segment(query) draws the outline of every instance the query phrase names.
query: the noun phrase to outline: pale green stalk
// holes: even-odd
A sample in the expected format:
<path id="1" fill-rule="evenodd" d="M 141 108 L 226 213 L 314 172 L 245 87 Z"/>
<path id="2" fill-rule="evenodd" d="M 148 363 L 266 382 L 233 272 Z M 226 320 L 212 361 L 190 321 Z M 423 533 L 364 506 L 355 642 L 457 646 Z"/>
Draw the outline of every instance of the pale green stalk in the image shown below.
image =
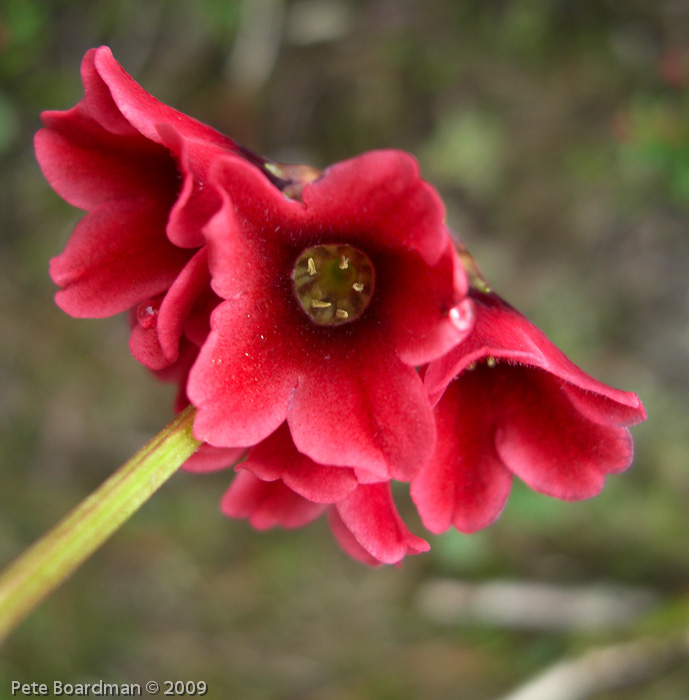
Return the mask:
<path id="1" fill-rule="evenodd" d="M 155 437 L 42 538 L 17 558 L 0 576 L 0 642 L 4 639 L 41 601 L 67 578 L 135 512 L 150 498 L 153 494 L 201 445 L 192 435 L 192 427 L 195 411 L 190 405 Z"/>

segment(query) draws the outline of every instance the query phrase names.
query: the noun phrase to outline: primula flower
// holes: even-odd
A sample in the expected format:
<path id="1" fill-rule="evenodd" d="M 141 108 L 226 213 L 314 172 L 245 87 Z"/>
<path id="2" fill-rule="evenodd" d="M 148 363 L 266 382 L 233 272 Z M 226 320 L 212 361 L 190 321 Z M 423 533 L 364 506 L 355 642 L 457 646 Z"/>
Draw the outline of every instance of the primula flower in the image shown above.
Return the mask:
<path id="1" fill-rule="evenodd" d="M 83 99 L 70 111 L 42 113 L 45 128 L 36 134 L 35 147 L 39 163 L 52 187 L 69 203 L 89 212 L 78 224 L 64 252 L 51 262 L 51 277 L 61 288 L 55 299 L 64 311 L 76 317 L 106 317 L 132 308 L 134 320 L 130 348 L 137 360 L 157 370 L 177 360 L 182 332 L 197 299 L 210 287 L 202 227 L 221 202 L 216 191 L 206 185 L 209 167 L 217 156 L 230 152 L 261 166 L 265 179 L 285 189 L 293 186 L 290 176 L 314 176 L 262 159 L 213 129 L 157 101 L 124 72 L 107 47 L 89 50 L 82 62 Z"/>
<path id="2" fill-rule="evenodd" d="M 298 451 L 319 463 L 354 469 L 358 483 L 411 479 L 429 457 L 435 441 L 435 424 L 427 395 L 415 367 L 443 355 L 465 335 L 472 321 L 471 303 L 464 298 L 468 286 L 445 225 L 442 204 L 434 190 L 420 179 L 415 160 L 397 151 L 376 151 L 329 167 L 322 177 L 302 187 L 300 200 L 291 199 L 267 182 L 258 169 L 241 159 L 226 155 L 211 168 L 210 181 L 222 194 L 222 206 L 205 227 L 213 289 L 224 300 L 211 315 L 211 332 L 191 370 L 187 386 L 189 398 L 198 409 L 194 435 L 212 445 L 230 447 L 256 445 L 286 421 Z"/>
<path id="3" fill-rule="evenodd" d="M 237 467 L 239 472 L 222 500 L 221 507 L 226 515 L 236 518 L 247 518 L 253 527 L 262 530 L 277 526 L 288 528 L 301 528 L 327 511 L 331 528 L 342 548 L 355 559 L 370 565 L 399 563 L 405 555 L 429 550 L 427 542 L 411 533 L 401 519 L 393 502 L 389 483 L 359 484 L 352 468 L 319 465 L 297 451 L 291 438 L 287 425 L 283 423 L 273 434 L 251 449 L 246 460 Z"/>
<path id="4" fill-rule="evenodd" d="M 426 527 L 436 534 L 452 526 L 469 533 L 489 525 L 497 518 L 507 499 L 514 474 L 537 492 L 565 500 L 588 498 L 600 492 L 606 475 L 627 469 L 632 459 L 632 440 L 626 427 L 643 421 L 647 416 L 637 396 L 602 384 L 580 370 L 529 321 L 497 295 L 472 289 L 470 295 L 475 302 L 476 324 L 468 337 L 445 356 L 429 364 L 424 380 L 434 406 L 439 438 L 434 456 L 411 485 L 411 494 Z"/>
<path id="5" fill-rule="evenodd" d="M 435 190 L 421 179 L 415 159 L 399 151 L 373 151 L 319 171 L 304 165 L 287 166 L 258 156 L 216 131 L 156 101 L 125 73 L 105 46 L 86 53 L 82 66 L 84 97 L 71 111 L 43 113 L 44 128 L 36 136 L 37 157 L 49 182 L 66 201 L 87 211 L 62 254 L 51 262 L 51 275 L 60 288 L 56 303 L 73 316 L 102 317 L 129 310 L 133 328 L 129 346 L 137 360 L 178 386 L 177 411 L 191 402 L 196 409 L 193 432 L 201 447 L 183 466 L 190 471 L 209 471 L 237 464 L 238 473 L 222 501 L 222 510 L 231 517 L 247 518 L 255 528 L 300 527 L 326 512 L 337 540 L 350 555 L 369 564 L 399 563 L 405 555 L 428 550 L 428 544 L 408 531 L 392 501 L 391 480 L 411 482 L 412 497 L 427 528 L 437 533 L 453 525 L 468 533 L 492 522 L 503 508 L 514 474 L 538 491 L 564 499 L 586 498 L 600 491 L 605 475 L 628 467 L 633 453 L 627 427 L 646 418 L 637 396 L 601 385 L 576 367 L 527 320 L 498 297 L 476 285 L 478 273 L 466 251 L 456 249 L 444 221 L 444 208 Z"/>

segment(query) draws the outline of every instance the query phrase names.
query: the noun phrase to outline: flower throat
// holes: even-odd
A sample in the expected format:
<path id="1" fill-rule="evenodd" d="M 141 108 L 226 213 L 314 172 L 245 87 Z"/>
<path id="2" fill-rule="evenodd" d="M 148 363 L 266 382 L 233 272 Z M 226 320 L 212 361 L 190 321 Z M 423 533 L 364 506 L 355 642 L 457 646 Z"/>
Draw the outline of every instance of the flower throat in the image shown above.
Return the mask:
<path id="1" fill-rule="evenodd" d="M 359 318 L 368 306 L 373 294 L 375 283 L 375 274 L 373 266 L 367 255 L 354 247 L 344 244 L 326 244 L 308 248 L 303 251 L 296 262 L 291 276 L 293 283 L 295 295 L 304 312 L 318 325 L 335 326 L 351 322 Z"/>

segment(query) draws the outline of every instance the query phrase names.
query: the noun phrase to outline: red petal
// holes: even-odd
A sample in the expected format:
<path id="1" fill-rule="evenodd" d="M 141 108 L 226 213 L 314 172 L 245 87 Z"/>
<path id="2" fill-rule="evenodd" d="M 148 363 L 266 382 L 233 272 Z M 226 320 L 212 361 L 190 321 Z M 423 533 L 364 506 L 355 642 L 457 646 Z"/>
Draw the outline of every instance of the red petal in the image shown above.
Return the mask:
<path id="1" fill-rule="evenodd" d="M 495 381 L 501 381 L 501 424 L 496 434 L 496 447 L 499 455 L 508 468 L 535 490 L 564 500 L 573 500 L 591 497 L 601 491 L 606 473 L 620 472 L 628 467 L 632 459 L 632 441 L 627 429 L 606 426 L 590 421 L 578 411 L 562 390 L 560 381 L 541 370 L 507 366 L 503 369 L 499 366 L 489 371 L 495 374 Z"/>
<path id="2" fill-rule="evenodd" d="M 542 369 L 586 392 L 592 392 L 618 404 L 618 408 L 614 410 L 608 402 L 608 411 L 613 411 L 619 417 L 623 415 L 630 419 L 629 425 L 645 419 L 645 413 L 637 396 L 608 386 L 588 375 L 570 361 L 540 330 L 517 311 L 495 294 L 485 294 L 472 290 L 471 296 L 475 303 L 476 317 L 474 328 L 465 341 L 440 359 L 431 363 L 425 375 L 425 382 L 433 403 L 437 401 L 445 387 L 462 371 L 474 361 L 490 356 Z"/>
<path id="3" fill-rule="evenodd" d="M 371 484 L 360 486 L 349 496 L 335 506 L 343 523 L 352 534 L 357 543 L 374 558 L 382 563 L 393 564 L 399 562 L 408 554 L 415 554 L 426 551 L 430 548 L 427 542 L 411 533 L 401 519 L 394 505 L 389 484 Z M 342 546 L 346 549 L 347 542 L 341 541 Z"/>
<path id="4" fill-rule="evenodd" d="M 249 472 L 241 471 L 236 476 L 232 484 L 221 500 L 221 508 L 225 515 L 235 518 L 248 518 L 252 526 L 260 531 L 278 526 L 290 529 L 302 527 L 315 519 L 325 510 L 325 506 L 308 501 L 286 487 L 281 481 L 269 482 L 262 481 Z"/>
<path id="5" fill-rule="evenodd" d="M 98 74 L 107 86 L 115 103 L 124 117 L 141 133 L 152 141 L 160 143 L 161 139 L 157 126 L 162 123 L 171 123 L 185 137 L 211 142 L 230 150 L 237 150 L 237 143 L 206 125 L 160 102 L 148 93 L 126 73 L 114 58 L 109 48 L 103 45 L 93 53 L 93 62 Z"/>
<path id="6" fill-rule="evenodd" d="M 81 69 L 81 75 L 84 88 L 84 98 L 82 102 L 85 111 L 97 122 L 113 134 L 124 135 L 132 135 L 136 133 L 136 129 L 126 120 L 115 103 L 110 89 L 99 73 L 95 64 L 99 54 L 108 53 L 112 56 L 108 47 L 102 47 L 98 49 L 92 49 L 87 52 L 82 62 Z"/>
<path id="7" fill-rule="evenodd" d="M 202 348 L 189 377 L 187 389 L 191 401 L 198 409 L 193 432 L 197 438 L 216 446 L 247 446 L 256 444 L 273 432 L 286 418 L 290 397 L 297 382 L 297 377 L 279 336 L 274 338 L 281 319 L 273 317 L 271 309 L 266 309 L 264 315 L 248 295 L 234 301 L 222 303 L 212 314 L 212 331 Z"/>
<path id="8" fill-rule="evenodd" d="M 322 464 L 360 467 L 378 475 L 379 480 L 387 478 L 409 481 L 430 457 L 435 443 L 434 421 L 422 384 L 415 370 L 401 363 L 382 347 L 371 342 L 357 354 L 351 352 L 346 345 L 332 345 L 329 359 L 323 360 L 316 355 L 310 365 L 304 369 L 292 399 L 288 421 L 295 444 L 300 451 Z"/>
<path id="9" fill-rule="evenodd" d="M 302 200 L 311 219 L 327 222 L 331 227 L 363 233 L 367 239 L 375 240 L 383 247 L 416 252 L 431 266 L 436 263 L 446 248 L 447 234 L 444 225 L 444 207 L 436 191 L 427 183 L 421 180 L 417 161 L 407 153 L 393 150 L 377 150 L 328 167 L 323 176 L 303 189 Z"/>
<path id="10" fill-rule="evenodd" d="M 216 143 L 187 139 L 171 124 L 158 124 L 157 129 L 163 144 L 178 156 L 180 170 L 184 179 L 178 198 L 170 214 L 167 229 L 167 235 L 172 242 L 181 247 L 199 247 L 205 243 L 202 227 L 220 207 L 221 201 L 219 194 L 215 188 L 208 185 L 208 176 L 211 164 L 217 158 L 226 153 L 226 149 L 219 147 Z"/>
<path id="11" fill-rule="evenodd" d="M 351 557 L 355 560 L 370 566 L 379 566 L 383 563 L 367 552 L 357 541 L 353 534 L 346 526 L 335 507 L 328 508 L 328 519 L 332 532 L 341 548 Z"/>
<path id="12" fill-rule="evenodd" d="M 223 298 L 231 300 L 248 293 L 254 294 L 266 305 L 285 304 L 286 300 L 282 298 L 275 300 L 277 277 L 286 277 L 285 288 L 290 282 L 289 277 L 291 270 L 275 269 L 279 266 L 275 258 L 280 256 L 280 218 L 272 219 L 271 204 L 282 208 L 287 200 L 251 166 L 238 158 L 224 157 L 213 170 L 214 176 L 221 184 L 221 208 L 209 221 L 204 229 L 209 251 L 209 263 L 214 291 Z M 244 220 L 245 214 L 236 210 L 243 201 L 247 207 L 255 208 L 248 220 Z M 264 223 L 272 240 L 265 241 Z"/>
<path id="13" fill-rule="evenodd" d="M 582 415 L 594 422 L 606 425 L 622 427 L 634 425 L 647 419 L 646 412 L 637 396 L 632 393 L 627 393 L 628 401 L 624 403 L 615 400 L 604 395 L 569 384 L 563 384 L 562 389 L 567 395 L 570 401 Z"/>
<path id="14" fill-rule="evenodd" d="M 219 448 L 213 447 L 204 443 L 199 448 L 181 467 L 184 470 L 193 473 L 202 473 L 216 471 L 228 468 L 234 466 L 246 453 L 245 448 Z"/>
<path id="15" fill-rule="evenodd" d="M 160 370 L 168 366 L 170 362 L 165 356 L 161 348 L 156 328 L 146 329 L 137 324 L 132 330 L 129 341 L 129 347 L 132 354 L 135 359 L 142 364 L 152 370 Z"/>
<path id="16" fill-rule="evenodd" d="M 179 344 L 183 328 L 195 303 L 210 284 L 210 274 L 208 269 L 207 252 L 205 248 L 198 251 L 188 262 L 178 275 L 163 299 L 158 314 L 156 328 L 161 348 L 169 364 L 177 359 L 179 352 Z"/>
<path id="17" fill-rule="evenodd" d="M 455 346 L 466 336 L 471 327 L 462 332 L 450 321 L 449 311 L 462 300 L 459 291 L 455 289 L 452 244 L 448 237 L 446 251 L 435 266 L 430 266 L 417 256 L 389 254 L 382 264 L 376 266 L 380 290 L 386 296 L 380 301 L 381 316 L 385 325 L 386 338 L 390 346 L 395 348 L 403 362 L 410 365 L 421 365 L 437 358 Z"/>
<path id="18" fill-rule="evenodd" d="M 139 136 L 120 136 L 109 133 L 85 113 L 80 103 L 71 110 L 64 112 L 46 112 L 41 116 L 46 126 L 35 135 L 35 148 L 38 161 L 48 182 L 61 197 L 74 206 L 90 211 L 109 201 L 124 199 L 137 200 L 144 196 L 158 199 L 165 206 L 171 205 L 178 187 L 176 166 L 170 154 L 163 148 Z"/>
<path id="19" fill-rule="evenodd" d="M 449 386 L 435 410 L 438 433 L 438 445 L 431 461 L 411 483 L 411 496 L 418 509 L 425 527 L 437 535 L 453 525 L 462 532 L 474 532 L 489 525 L 498 517 L 504 506 L 510 491 L 512 476 L 503 464 L 495 450 L 494 441 L 495 422 L 499 412 L 491 402 L 491 394 L 482 383 L 477 371 L 464 374 Z"/>
<path id="20" fill-rule="evenodd" d="M 198 347 L 201 347 L 205 342 L 210 332 L 210 318 L 213 312 L 222 301 L 210 288 L 206 288 L 195 303 L 191 313 L 184 326 L 184 333 L 181 343 L 186 338 Z"/>
<path id="21" fill-rule="evenodd" d="M 342 500 L 357 487 L 357 480 L 352 469 L 320 465 L 298 452 L 292 440 L 286 422 L 270 436 L 252 448 L 246 461 L 241 464 L 240 468 L 251 472 L 262 480 L 271 481 L 280 479 L 292 490 L 309 500 L 319 503 L 331 503 Z"/>
<path id="22" fill-rule="evenodd" d="M 190 252 L 172 246 L 163 235 L 166 213 L 156 201 L 123 201 L 108 203 L 88 215 L 78 224 L 63 253 L 51 261 L 50 275 L 63 289 L 56 294 L 56 302 L 65 312 L 78 317 L 104 317 L 121 312 L 166 290 L 186 263 Z"/>

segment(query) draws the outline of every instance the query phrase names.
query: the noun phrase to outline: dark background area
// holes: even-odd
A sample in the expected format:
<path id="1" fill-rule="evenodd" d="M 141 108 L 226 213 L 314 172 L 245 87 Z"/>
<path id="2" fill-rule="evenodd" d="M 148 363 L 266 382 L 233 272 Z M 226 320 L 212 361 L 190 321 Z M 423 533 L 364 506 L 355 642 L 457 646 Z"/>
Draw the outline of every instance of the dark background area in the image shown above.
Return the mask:
<path id="1" fill-rule="evenodd" d="M 685 700 L 689 695 L 689 429 L 689 321 L 689 3 L 676 0 L 320 0 L 158 0 L 113 2 L 0 0 L 0 565 L 10 561 L 114 471 L 171 418 L 172 388 L 155 382 L 129 355 L 125 319 L 74 320 L 53 304 L 47 261 L 61 251 L 80 214 L 52 193 L 34 160 L 32 141 L 42 109 L 67 109 L 80 99 L 79 63 L 87 48 L 107 43 L 127 71 L 155 96 L 270 157 L 322 166 L 372 148 L 393 147 L 411 151 L 446 202 L 449 224 L 460 233 L 495 289 L 536 322 L 578 364 L 604 382 L 639 393 L 651 417 L 634 431 L 636 463 L 590 502 L 564 503 L 534 494 L 518 483 L 498 523 L 470 537 L 454 532 L 431 538 L 432 551 L 392 568 L 370 569 L 347 559 L 334 542 L 324 520 L 296 532 L 257 533 L 220 515 L 217 506 L 230 474 L 176 475 L 100 552 L 22 624 L 2 650 L 0 697 L 9 697 L 10 681 L 126 682 L 206 680 L 212 698 L 333 700 L 498 699 L 560 661 L 578 660 L 582 679 L 602 675 L 591 650 L 609 647 L 607 680 L 575 696 L 571 679 L 553 687 L 548 700 L 591 697 L 600 700 Z M 416 534 L 424 532 L 400 493 L 402 509 Z M 522 588 L 495 587 L 501 581 L 519 582 Z"/>

